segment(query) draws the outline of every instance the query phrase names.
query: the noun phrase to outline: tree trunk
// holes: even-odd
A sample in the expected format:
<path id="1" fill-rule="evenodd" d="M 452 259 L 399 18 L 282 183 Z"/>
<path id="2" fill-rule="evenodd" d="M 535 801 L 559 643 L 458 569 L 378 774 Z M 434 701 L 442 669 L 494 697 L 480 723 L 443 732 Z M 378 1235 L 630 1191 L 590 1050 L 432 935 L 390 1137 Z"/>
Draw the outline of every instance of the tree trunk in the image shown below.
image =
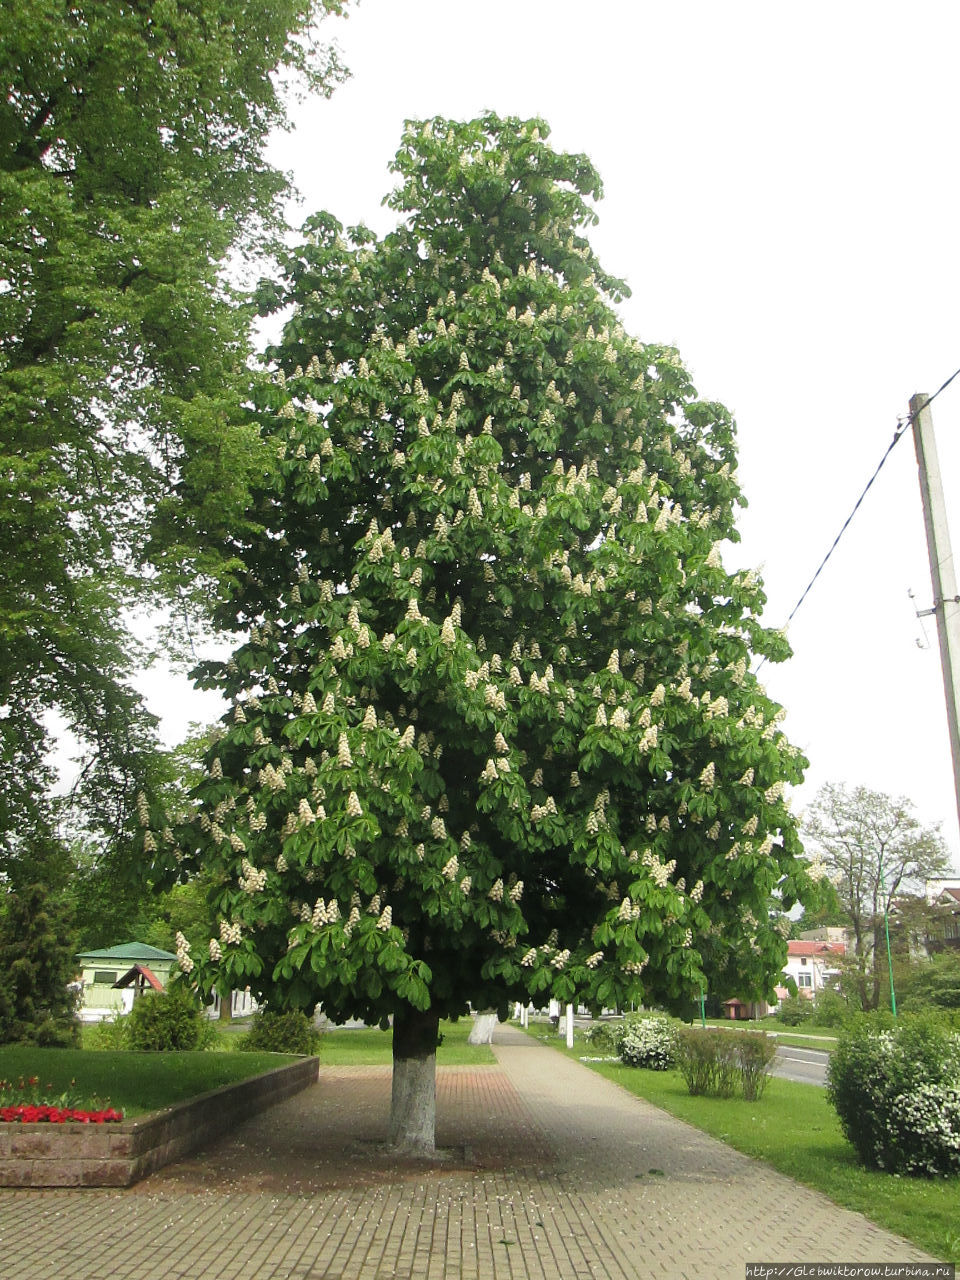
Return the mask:
<path id="1" fill-rule="evenodd" d="M 232 1021 L 232 990 L 225 995 L 220 996 L 219 1022 L 228 1022 Z"/>
<path id="2" fill-rule="evenodd" d="M 468 1037 L 468 1044 L 477 1045 L 491 1044 L 493 1033 L 498 1023 L 498 1017 L 495 1010 L 487 1010 L 475 1014 L 473 1026 Z"/>
<path id="3" fill-rule="evenodd" d="M 431 1011 L 423 1012 L 404 1007 L 393 1016 L 393 1058 L 392 1101 L 388 1143 L 400 1153 L 418 1155 L 432 1155 L 435 1151 L 436 1098 L 435 1089 L 435 1064 L 439 1022 L 439 1016 Z"/>

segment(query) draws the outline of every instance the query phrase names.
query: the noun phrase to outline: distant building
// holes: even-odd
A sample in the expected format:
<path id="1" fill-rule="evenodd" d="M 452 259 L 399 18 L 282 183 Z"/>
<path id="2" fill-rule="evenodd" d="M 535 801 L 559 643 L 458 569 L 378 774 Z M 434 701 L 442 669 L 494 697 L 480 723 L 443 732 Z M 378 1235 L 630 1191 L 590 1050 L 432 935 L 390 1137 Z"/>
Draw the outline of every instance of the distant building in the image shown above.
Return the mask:
<path id="1" fill-rule="evenodd" d="M 836 986 L 840 976 L 838 961 L 846 954 L 846 943 L 842 940 L 829 941 L 815 938 L 803 938 L 788 940 L 788 958 L 783 972 L 785 976 L 795 979 L 799 996 L 813 1000 L 820 991 Z M 843 930 L 823 930 L 829 932 L 843 934 Z"/>
<path id="2" fill-rule="evenodd" d="M 146 989 L 165 990 L 172 970 L 177 961 L 175 954 L 139 942 L 130 942 L 109 948 L 79 953 L 78 958 L 81 969 L 82 995 L 80 1009 L 81 1020 L 87 1022 L 99 1021 L 129 1010 L 136 995 Z"/>
<path id="3" fill-rule="evenodd" d="M 945 949 L 960 949 L 960 878 L 955 877 L 926 880 L 925 895 L 928 904 L 938 909 L 938 919 L 931 924 L 931 930 L 926 941 L 927 951 L 931 953 Z"/>

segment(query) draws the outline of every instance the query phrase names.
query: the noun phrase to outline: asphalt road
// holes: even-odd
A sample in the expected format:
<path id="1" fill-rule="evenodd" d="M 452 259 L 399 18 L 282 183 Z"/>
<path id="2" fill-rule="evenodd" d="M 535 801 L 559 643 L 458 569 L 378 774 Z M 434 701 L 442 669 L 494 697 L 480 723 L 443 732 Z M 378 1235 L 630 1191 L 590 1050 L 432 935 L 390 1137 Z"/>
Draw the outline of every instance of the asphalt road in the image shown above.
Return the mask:
<path id="1" fill-rule="evenodd" d="M 770 1074 L 789 1080 L 823 1087 L 826 1083 L 826 1070 L 830 1055 L 823 1051 L 785 1046 L 779 1046 Z"/>

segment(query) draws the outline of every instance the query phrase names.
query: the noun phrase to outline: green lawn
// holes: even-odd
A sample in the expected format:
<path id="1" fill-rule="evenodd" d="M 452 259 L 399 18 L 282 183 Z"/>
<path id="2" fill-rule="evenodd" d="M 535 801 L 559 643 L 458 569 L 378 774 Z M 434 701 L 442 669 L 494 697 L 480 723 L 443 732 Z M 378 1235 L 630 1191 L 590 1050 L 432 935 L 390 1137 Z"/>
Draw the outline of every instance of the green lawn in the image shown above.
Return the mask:
<path id="1" fill-rule="evenodd" d="M 852 1148 L 842 1135 L 836 1115 L 822 1088 L 773 1078 L 760 1102 L 690 1096 L 678 1071 L 656 1072 L 611 1063 L 585 1062 L 587 1066 L 631 1092 L 751 1156 L 764 1160 L 781 1172 L 824 1193 L 835 1202 L 863 1214 L 879 1225 L 902 1235 L 942 1261 L 960 1262 L 960 1178 L 931 1180 L 866 1171 L 857 1164 Z M 530 1031 L 545 1042 L 576 1059 L 592 1051 L 582 1040 L 569 1052 L 557 1036 Z"/>
<path id="2" fill-rule="evenodd" d="M 186 1099 L 230 1083 L 263 1073 L 297 1059 L 285 1055 L 262 1053 L 221 1053 L 199 1052 L 147 1053 L 42 1049 L 6 1046 L 0 1049 L 0 1079 L 16 1082 L 19 1077 L 37 1077 L 42 1091 L 52 1085 L 51 1093 L 58 1095 L 68 1090 L 83 1102 L 92 1104 L 95 1100 L 123 1111 L 125 1116 L 136 1116 Z"/>
<path id="3" fill-rule="evenodd" d="M 0 1081 L 37 1076 L 42 1090 L 49 1084 L 55 1097 L 69 1090 L 80 1101 L 114 1106 L 128 1116 L 140 1115 L 238 1080 L 265 1072 L 295 1059 L 281 1054 L 239 1052 L 231 1043 L 246 1026 L 217 1026 L 220 1051 L 156 1053 L 38 1049 L 11 1047 L 0 1047 Z M 392 1061 L 392 1034 L 375 1028 L 335 1029 L 323 1033 L 319 1055 L 322 1065 L 390 1065 Z M 468 1018 L 440 1024 L 443 1041 L 437 1052 L 437 1066 L 480 1065 L 496 1062 L 489 1046 L 470 1046 L 466 1042 L 474 1020 Z"/>
<path id="4" fill-rule="evenodd" d="M 740 1021 L 706 1018 L 707 1025 L 721 1027 L 726 1030 L 735 1031 L 761 1031 L 775 1034 L 778 1044 L 788 1046 L 814 1049 L 830 1052 L 837 1046 L 837 1028 L 821 1027 L 811 1023 L 805 1023 L 798 1027 L 787 1027 L 772 1018 L 750 1021 Z"/>
<path id="5" fill-rule="evenodd" d="M 320 1055 L 322 1065 L 389 1065 L 392 1061 L 392 1033 L 374 1028 L 352 1029 L 334 1028 L 323 1033 Z M 478 1065 L 495 1063 L 495 1058 L 489 1046 L 473 1046 L 466 1042 L 473 1025 L 473 1018 L 465 1017 L 455 1022 L 445 1021 L 441 1023 L 440 1032 L 443 1038 L 437 1052 L 437 1066 Z"/>

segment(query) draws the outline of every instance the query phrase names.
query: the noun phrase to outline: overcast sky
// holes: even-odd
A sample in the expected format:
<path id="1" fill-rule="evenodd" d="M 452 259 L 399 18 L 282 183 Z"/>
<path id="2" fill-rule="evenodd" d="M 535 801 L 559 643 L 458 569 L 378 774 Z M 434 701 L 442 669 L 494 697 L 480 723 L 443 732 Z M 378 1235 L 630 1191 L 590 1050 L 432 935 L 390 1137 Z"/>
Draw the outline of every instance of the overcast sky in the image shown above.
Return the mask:
<path id="1" fill-rule="evenodd" d="M 331 99 L 298 106 L 295 132 L 276 141 L 272 160 L 292 172 L 304 200 L 291 214 L 297 223 L 317 208 L 386 231 L 393 216 L 381 207 L 404 118 L 442 115 L 468 119 L 486 110 L 547 119 L 555 148 L 588 153 L 602 175 L 606 192 L 591 239 L 605 267 L 628 281 L 634 296 L 620 308 L 626 328 L 639 339 L 676 344 L 702 396 L 725 402 L 738 417 L 741 483 L 750 505 L 741 518 L 742 543 L 726 557 L 729 565 L 763 566 L 769 625 L 782 626 L 886 449 L 913 392 L 933 392 L 960 364 L 956 52 L 960 35 L 960 6 L 933 2 L 696 0 L 360 0 L 347 22 L 328 22 L 353 76 Z M 829 565 L 789 629 L 795 658 L 762 674 L 770 693 L 789 710 L 785 729 L 812 761 L 798 808 L 827 780 L 909 796 L 924 821 L 940 822 L 958 867 L 960 848 L 935 624 L 913 613 L 933 603 L 912 440 L 908 432 L 898 444 Z M 953 534 L 960 541 L 960 378 L 932 407 Z M 199 701 L 183 713 L 203 718 Z"/>

